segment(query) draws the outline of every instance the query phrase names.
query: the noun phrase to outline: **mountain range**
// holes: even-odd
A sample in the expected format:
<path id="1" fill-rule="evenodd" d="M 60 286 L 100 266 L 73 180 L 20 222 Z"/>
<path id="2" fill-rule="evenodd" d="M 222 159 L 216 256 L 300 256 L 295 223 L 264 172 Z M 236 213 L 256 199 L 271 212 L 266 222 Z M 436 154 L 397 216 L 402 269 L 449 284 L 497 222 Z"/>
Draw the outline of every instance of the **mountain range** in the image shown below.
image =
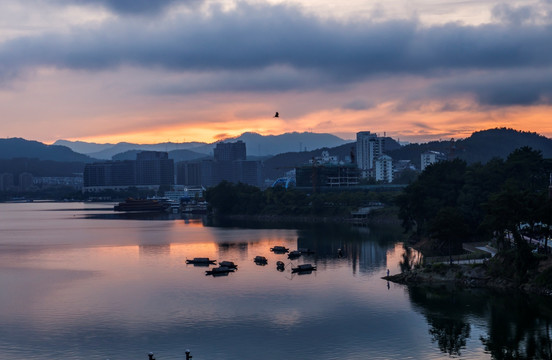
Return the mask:
<path id="1" fill-rule="evenodd" d="M 265 136 L 251 132 L 246 132 L 239 136 L 223 140 L 229 142 L 243 141 L 246 145 L 246 151 L 249 156 L 271 156 L 286 152 L 311 150 L 326 147 L 334 147 L 349 142 L 331 134 L 323 134 L 308 132 L 299 133 L 295 132 L 278 135 L 269 135 Z M 115 155 L 130 151 L 150 150 L 171 152 L 177 150 L 186 150 L 205 155 L 212 155 L 217 142 L 211 143 L 194 142 L 180 143 L 138 144 L 123 142 L 115 144 L 101 144 L 78 141 L 58 140 L 54 144 L 68 147 L 76 152 L 87 155 L 93 158 L 111 160 Z"/>
<path id="2" fill-rule="evenodd" d="M 169 155 L 175 162 L 195 160 L 205 158 L 212 158 L 212 150 L 217 144 L 194 142 L 180 144 L 170 143 L 144 145 L 127 143 L 111 144 L 98 144 L 60 140 L 51 145 L 19 138 L 0 139 L 0 173 L 7 172 L 17 173 L 22 171 L 20 164 L 25 164 L 24 170 L 32 173 L 37 176 L 56 176 L 52 173 L 65 174 L 79 172 L 79 167 L 84 170 L 84 164 L 105 159 L 122 160 L 136 158 L 136 153 L 143 150 L 169 151 Z M 431 150 L 442 152 L 450 158 L 458 157 L 469 163 L 485 162 L 494 157 L 505 158 L 515 149 L 526 145 L 541 152 L 545 158 L 552 158 L 552 140 L 536 133 L 526 132 L 503 128 L 498 128 L 475 132 L 468 138 L 456 140 L 436 141 L 420 144 L 399 145 L 394 139 L 386 138 L 385 152 L 395 160 L 409 160 L 419 169 L 421 153 Z M 263 160 L 266 178 L 275 178 L 283 175 L 287 170 L 305 163 L 310 159 L 321 154 L 322 150 L 328 150 L 331 155 L 335 155 L 345 161 L 355 149 L 355 141 L 345 140 L 330 134 L 302 133 L 290 133 L 272 136 L 264 136 L 253 133 L 244 133 L 238 137 L 224 140 L 233 142 L 240 140 L 246 143 L 248 158 Z M 32 159 L 33 161 L 15 161 L 11 159 Z M 55 170 L 66 166 L 66 170 Z M 85 151 L 80 153 L 73 150 Z"/>

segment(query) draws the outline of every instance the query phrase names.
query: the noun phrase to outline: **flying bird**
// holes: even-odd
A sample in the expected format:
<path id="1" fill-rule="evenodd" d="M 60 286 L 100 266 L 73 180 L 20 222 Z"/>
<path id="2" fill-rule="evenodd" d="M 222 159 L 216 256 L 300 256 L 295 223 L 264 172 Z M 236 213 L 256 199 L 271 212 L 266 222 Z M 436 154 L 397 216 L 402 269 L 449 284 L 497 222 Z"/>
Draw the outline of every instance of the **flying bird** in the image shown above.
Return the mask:
<path id="1" fill-rule="evenodd" d="M 276 118 L 280 117 L 279 116 L 279 112 L 276 112 L 274 116 Z"/>

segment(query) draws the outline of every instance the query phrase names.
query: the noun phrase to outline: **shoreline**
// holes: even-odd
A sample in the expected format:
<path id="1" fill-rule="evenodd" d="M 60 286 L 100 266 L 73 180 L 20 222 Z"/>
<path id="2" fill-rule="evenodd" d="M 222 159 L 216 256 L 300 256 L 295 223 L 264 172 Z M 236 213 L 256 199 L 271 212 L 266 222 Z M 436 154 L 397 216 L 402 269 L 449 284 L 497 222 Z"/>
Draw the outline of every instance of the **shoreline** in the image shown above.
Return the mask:
<path id="1" fill-rule="evenodd" d="M 387 224 L 400 226 L 401 222 L 398 218 L 396 213 L 376 213 L 375 213 L 365 218 L 359 219 L 348 216 L 326 216 L 304 215 L 245 215 L 241 214 L 223 215 L 212 215 L 216 218 L 227 220 L 252 221 L 266 223 L 274 223 L 278 222 L 282 223 L 309 223 L 314 224 L 319 223 L 332 224 L 330 223 L 341 224 L 345 224 L 363 226 L 373 224 Z"/>
<path id="2" fill-rule="evenodd" d="M 513 280 L 489 275 L 486 264 L 479 264 L 475 265 L 463 264 L 443 265 L 434 268 L 424 267 L 426 268 L 413 269 L 406 272 L 396 274 L 382 277 L 382 279 L 395 283 L 410 286 L 418 286 L 422 285 L 435 286 L 450 284 L 467 288 L 484 288 L 503 291 L 521 291 L 528 294 L 533 294 L 547 296 L 552 296 L 552 289 L 548 289 L 534 284 L 534 277 L 527 281 L 520 283 Z"/>

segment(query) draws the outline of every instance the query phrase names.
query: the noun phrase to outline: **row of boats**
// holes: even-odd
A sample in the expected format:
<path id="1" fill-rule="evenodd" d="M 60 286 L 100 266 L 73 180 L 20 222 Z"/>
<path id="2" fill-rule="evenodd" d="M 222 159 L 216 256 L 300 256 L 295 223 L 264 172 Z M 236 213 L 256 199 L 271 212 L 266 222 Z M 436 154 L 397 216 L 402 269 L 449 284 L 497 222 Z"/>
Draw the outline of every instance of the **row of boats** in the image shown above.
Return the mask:
<path id="1" fill-rule="evenodd" d="M 269 249 L 276 254 L 284 254 L 288 253 L 288 258 L 290 259 L 294 259 L 298 258 L 302 255 L 310 255 L 315 253 L 311 250 L 307 248 L 300 248 L 296 250 L 289 251 L 289 248 L 287 248 L 283 246 L 275 246 Z"/>
<path id="2" fill-rule="evenodd" d="M 206 275 L 227 275 L 228 273 L 236 271 L 238 267 L 238 265 L 231 261 L 222 261 L 218 263 L 218 267 L 211 268 L 208 270 L 206 270 Z M 201 257 L 197 257 L 195 258 L 186 260 L 186 263 L 200 266 L 204 266 L 215 265 L 217 261 L 213 259 Z M 301 264 L 296 267 L 292 267 L 291 272 L 294 273 L 309 273 L 316 270 L 316 266 L 311 264 Z M 263 256 L 257 256 L 252 260 L 258 265 L 264 266 L 268 264 L 268 259 Z M 285 264 L 281 261 L 277 261 L 276 265 L 278 271 L 285 271 Z"/>

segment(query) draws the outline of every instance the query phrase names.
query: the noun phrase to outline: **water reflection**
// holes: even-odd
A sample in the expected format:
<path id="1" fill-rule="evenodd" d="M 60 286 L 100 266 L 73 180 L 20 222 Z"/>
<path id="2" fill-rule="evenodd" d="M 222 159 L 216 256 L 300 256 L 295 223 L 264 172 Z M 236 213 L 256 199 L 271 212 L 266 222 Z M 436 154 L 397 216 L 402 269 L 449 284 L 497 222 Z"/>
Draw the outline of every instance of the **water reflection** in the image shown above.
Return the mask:
<path id="1" fill-rule="evenodd" d="M 552 309 L 549 304 L 543 302 L 538 298 L 530 298 L 520 294 L 507 297 L 493 295 L 489 300 L 492 305 L 489 312 L 489 333 L 481 338 L 486 350 L 491 354 L 494 359 L 552 359 L 551 325 Z"/>
<path id="2" fill-rule="evenodd" d="M 452 356 L 460 356 L 466 347 L 467 341 L 470 337 L 472 328 L 471 323 L 487 323 L 488 332 L 478 337 L 486 352 L 491 355 L 491 359 L 552 359 L 552 344 L 551 340 L 552 332 L 552 305 L 548 299 L 520 294 L 504 294 L 483 290 L 468 289 L 464 290 L 453 287 L 439 286 L 441 287 L 410 287 L 408 291 L 410 298 L 416 309 L 424 315 L 429 326 L 429 333 L 432 337 L 432 341 L 438 345 L 439 350 Z"/>
<path id="3" fill-rule="evenodd" d="M 154 351 L 160 360 L 182 359 L 186 347 L 199 359 L 404 359 L 444 359 L 455 357 L 468 359 L 547 358 L 550 354 L 550 302 L 472 290 L 407 288 L 381 280 L 389 267 L 394 274 L 404 253 L 399 228 L 349 228 L 330 224 L 246 226 L 242 223 L 231 223 L 224 226 L 204 226 L 203 219 L 114 217 L 107 210 L 82 210 L 83 205 L 30 204 L 4 206 L 0 205 L 0 324 L 0 357 L 16 359 L 50 358 L 55 359 L 145 359 L 147 352 Z M 240 269 L 229 276 L 205 276 L 207 268 L 186 265 L 186 259 L 205 257 L 236 262 Z M 276 244 L 290 249 L 309 248 L 315 251 L 290 262 L 286 254 L 276 254 L 270 251 Z M 304 276 L 292 274 L 291 268 L 308 263 L 315 265 L 318 270 Z M 266 256 L 268 266 L 256 266 L 254 256 Z M 75 211 L 36 211 L 56 207 Z M 285 262 L 283 271 L 278 271 L 277 261 Z"/>

